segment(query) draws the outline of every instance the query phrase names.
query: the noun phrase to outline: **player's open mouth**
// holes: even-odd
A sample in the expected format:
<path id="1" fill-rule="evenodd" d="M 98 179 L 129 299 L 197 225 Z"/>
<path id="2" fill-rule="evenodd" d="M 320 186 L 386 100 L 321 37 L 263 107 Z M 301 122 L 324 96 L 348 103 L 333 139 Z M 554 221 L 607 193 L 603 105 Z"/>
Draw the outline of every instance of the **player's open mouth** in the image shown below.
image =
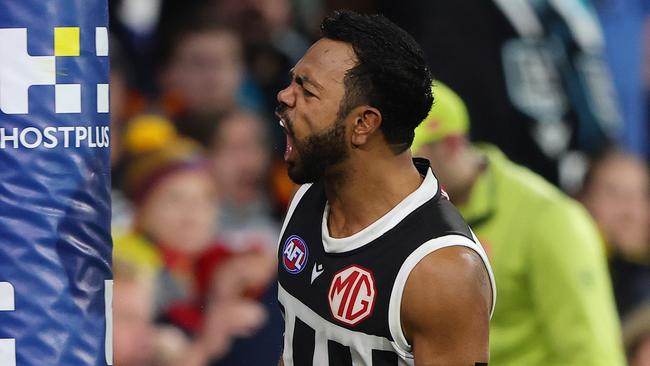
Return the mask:
<path id="1" fill-rule="evenodd" d="M 286 146 L 284 156 L 284 161 L 288 161 L 293 151 L 293 143 L 287 124 L 284 120 L 284 119 L 280 118 L 279 123 L 283 130 L 286 136 Z"/>

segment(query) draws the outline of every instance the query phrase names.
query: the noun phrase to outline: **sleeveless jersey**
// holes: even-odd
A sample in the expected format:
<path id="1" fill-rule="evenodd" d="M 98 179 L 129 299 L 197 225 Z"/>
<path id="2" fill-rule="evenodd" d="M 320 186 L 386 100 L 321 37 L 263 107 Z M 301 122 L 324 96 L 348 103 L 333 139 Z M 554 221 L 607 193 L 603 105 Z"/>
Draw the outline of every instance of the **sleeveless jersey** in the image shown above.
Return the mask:
<path id="1" fill-rule="evenodd" d="M 284 222 L 278 248 L 279 302 L 285 321 L 283 361 L 286 366 L 327 365 L 335 366 L 356 365 L 379 366 L 413 365 L 413 354 L 401 328 L 400 313 L 401 298 L 409 273 L 421 259 L 437 249 L 450 246 L 467 246 L 478 253 L 488 271 L 493 291 L 493 309 L 495 296 L 494 278 L 486 255 L 475 236 L 441 189 L 426 160 L 414 159 L 415 166 L 425 177 L 421 186 L 380 219 L 358 233 L 346 238 L 330 238 L 327 222 L 329 208 L 322 182 L 300 186 L 291 204 Z"/>

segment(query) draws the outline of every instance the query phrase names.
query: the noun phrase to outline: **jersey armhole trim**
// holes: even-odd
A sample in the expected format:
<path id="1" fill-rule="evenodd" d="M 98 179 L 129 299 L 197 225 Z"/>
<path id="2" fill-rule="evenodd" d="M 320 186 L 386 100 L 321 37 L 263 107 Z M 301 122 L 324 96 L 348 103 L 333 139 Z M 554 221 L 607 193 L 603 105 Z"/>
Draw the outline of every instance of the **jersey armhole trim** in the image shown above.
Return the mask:
<path id="1" fill-rule="evenodd" d="M 278 243 L 276 249 L 276 253 L 279 249 L 279 246 L 287 226 L 297 206 L 302 198 L 306 193 L 312 185 L 312 183 L 307 183 L 309 184 L 304 184 L 299 187 L 290 203 L 285 216 L 280 233 L 278 240 Z"/>
<path id="2" fill-rule="evenodd" d="M 487 270 L 489 276 L 492 289 L 492 307 L 490 317 L 492 316 L 496 299 L 496 289 L 493 274 L 486 254 L 482 247 L 478 241 L 474 242 L 466 237 L 461 235 L 448 235 L 437 238 L 427 241 L 410 254 L 403 263 L 395 279 L 394 285 L 392 289 L 389 301 L 388 319 L 390 334 L 394 341 L 392 344 L 398 354 L 405 359 L 413 359 L 412 347 L 407 341 L 402 328 L 401 321 L 401 305 L 403 293 L 406 283 L 411 272 L 420 261 L 429 254 L 439 249 L 454 246 L 465 246 L 475 251 L 481 258 Z"/>

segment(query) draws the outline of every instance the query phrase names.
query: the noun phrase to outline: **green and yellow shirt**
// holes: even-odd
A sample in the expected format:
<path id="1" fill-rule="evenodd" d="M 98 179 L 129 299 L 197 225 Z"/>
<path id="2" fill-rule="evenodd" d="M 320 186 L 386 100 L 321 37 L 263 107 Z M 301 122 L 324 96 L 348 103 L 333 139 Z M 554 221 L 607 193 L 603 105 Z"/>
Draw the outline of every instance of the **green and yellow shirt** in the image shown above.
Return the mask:
<path id="1" fill-rule="evenodd" d="M 490 365 L 539 366 L 616 366 L 625 364 L 621 341 L 619 320 L 617 316 L 602 242 L 587 212 L 577 203 L 539 176 L 507 159 L 501 151 L 491 146 L 479 146 L 479 150 L 488 158 L 488 168 L 476 181 L 466 205 L 459 205 L 460 211 L 471 226 L 488 253 L 496 280 L 498 298 L 490 329 Z"/>

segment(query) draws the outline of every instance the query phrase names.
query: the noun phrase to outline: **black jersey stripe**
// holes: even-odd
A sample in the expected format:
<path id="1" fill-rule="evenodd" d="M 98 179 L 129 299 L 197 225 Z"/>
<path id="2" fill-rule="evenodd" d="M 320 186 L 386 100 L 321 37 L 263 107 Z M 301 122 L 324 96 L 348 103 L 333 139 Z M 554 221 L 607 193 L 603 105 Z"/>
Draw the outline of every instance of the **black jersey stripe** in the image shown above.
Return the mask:
<path id="1" fill-rule="evenodd" d="M 296 317 L 295 323 L 292 349 L 293 347 L 293 355 L 294 365 L 308 366 L 313 364 L 313 359 L 315 343 L 315 331 L 300 319 Z"/>
<path id="2" fill-rule="evenodd" d="M 394 352 L 379 350 L 372 350 L 372 366 L 398 366 L 398 355 Z"/>
<path id="3" fill-rule="evenodd" d="M 346 366 L 352 366 L 352 359 L 350 349 L 349 347 L 342 345 L 332 340 L 328 340 L 328 346 L 327 344 L 328 351 L 328 355 L 329 365 Z"/>

